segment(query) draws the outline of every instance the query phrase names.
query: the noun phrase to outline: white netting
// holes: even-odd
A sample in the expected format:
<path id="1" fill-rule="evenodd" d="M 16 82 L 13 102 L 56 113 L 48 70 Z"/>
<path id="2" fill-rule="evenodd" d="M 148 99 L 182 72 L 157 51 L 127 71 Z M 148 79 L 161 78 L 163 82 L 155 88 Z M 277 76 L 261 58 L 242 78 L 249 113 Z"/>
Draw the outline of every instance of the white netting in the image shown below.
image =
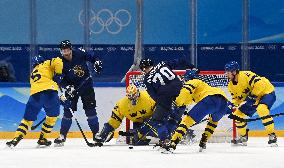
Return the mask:
<path id="1" fill-rule="evenodd" d="M 198 78 L 211 86 L 215 87 L 219 87 L 224 90 L 228 97 L 230 97 L 230 95 L 227 90 L 228 80 L 224 72 L 222 71 L 201 71 L 199 76 Z M 233 131 L 233 127 L 232 120 L 230 120 L 226 117 L 223 117 L 219 122 L 214 134 L 210 140 L 208 141 L 211 142 L 229 142 L 234 134 Z M 126 77 L 126 85 L 134 84 L 136 86 L 141 90 L 146 90 L 145 84 L 143 82 L 144 76 L 141 71 L 137 71 L 133 72 L 129 72 Z M 193 130 L 194 130 L 195 137 L 192 141 L 190 136 L 186 136 L 185 141 L 184 139 L 183 143 L 188 144 L 197 141 L 199 141 L 207 123 L 207 121 L 205 121 L 191 128 Z M 180 76 L 181 80 L 182 79 L 185 72 L 185 70 L 176 70 L 175 73 Z M 122 142 L 125 142 L 125 138 L 119 136 L 118 140 Z M 128 129 L 125 123 L 122 127 L 121 129 L 126 131 Z M 195 105 L 192 105 L 187 107 L 188 111 L 189 110 Z M 123 122 L 126 123 L 126 121 Z"/>

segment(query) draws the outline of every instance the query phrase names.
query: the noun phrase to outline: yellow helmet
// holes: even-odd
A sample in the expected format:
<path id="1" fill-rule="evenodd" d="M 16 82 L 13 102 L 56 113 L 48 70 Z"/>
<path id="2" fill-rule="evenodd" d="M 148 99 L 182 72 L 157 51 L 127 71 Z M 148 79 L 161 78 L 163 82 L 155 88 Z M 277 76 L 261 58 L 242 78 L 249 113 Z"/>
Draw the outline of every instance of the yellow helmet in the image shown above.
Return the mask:
<path id="1" fill-rule="evenodd" d="M 131 99 L 132 105 L 136 105 L 137 101 L 137 100 L 140 95 L 139 89 L 134 85 L 129 85 L 126 89 L 126 96 L 127 96 L 130 101 Z"/>

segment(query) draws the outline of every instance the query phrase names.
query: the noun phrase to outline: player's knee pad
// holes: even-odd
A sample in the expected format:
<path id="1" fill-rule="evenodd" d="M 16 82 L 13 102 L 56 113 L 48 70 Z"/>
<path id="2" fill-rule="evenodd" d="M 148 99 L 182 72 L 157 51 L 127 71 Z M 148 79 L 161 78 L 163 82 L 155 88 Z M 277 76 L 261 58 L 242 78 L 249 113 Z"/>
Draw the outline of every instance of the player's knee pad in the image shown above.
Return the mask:
<path id="1" fill-rule="evenodd" d="M 169 109 L 160 104 L 158 104 L 157 103 L 156 108 L 152 116 L 152 119 L 157 121 L 161 121 L 160 122 L 164 120 L 169 114 Z"/>
<path id="2" fill-rule="evenodd" d="M 268 116 L 270 112 L 267 105 L 265 104 L 259 104 L 257 107 L 257 112 L 260 117 Z"/>
<path id="3" fill-rule="evenodd" d="M 96 109 L 95 108 L 91 108 L 89 109 L 85 109 L 85 113 L 87 117 L 90 117 L 98 115 L 97 114 Z"/>
<path id="4" fill-rule="evenodd" d="M 187 115 L 183 117 L 181 122 L 180 125 L 182 124 L 186 126 L 188 128 L 192 126 L 192 125 L 196 123 L 196 121 L 192 118 L 190 117 L 192 116 Z"/>
<path id="5" fill-rule="evenodd" d="M 46 116 L 45 124 L 46 124 L 50 126 L 54 126 L 57 120 L 57 117 L 54 117 Z"/>
<path id="6" fill-rule="evenodd" d="M 68 109 L 64 108 L 63 118 L 64 116 L 64 118 L 68 118 L 72 119 L 73 115 L 71 111 L 69 110 L 71 109 Z"/>

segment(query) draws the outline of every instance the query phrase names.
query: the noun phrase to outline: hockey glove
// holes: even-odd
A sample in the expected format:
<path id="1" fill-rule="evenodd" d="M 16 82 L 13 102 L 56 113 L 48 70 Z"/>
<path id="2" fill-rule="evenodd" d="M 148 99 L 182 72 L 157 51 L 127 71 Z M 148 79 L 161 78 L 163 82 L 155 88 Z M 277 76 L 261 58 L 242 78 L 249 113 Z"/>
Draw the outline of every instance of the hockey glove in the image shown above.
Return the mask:
<path id="1" fill-rule="evenodd" d="M 256 100 L 257 97 L 253 95 L 249 94 L 246 98 L 245 100 L 247 105 L 252 106 L 255 104 Z"/>
<path id="2" fill-rule="evenodd" d="M 69 85 L 67 86 L 66 87 L 66 94 L 72 98 L 75 96 L 75 89 L 73 85 Z"/>
<path id="3" fill-rule="evenodd" d="M 109 141 L 112 139 L 108 137 L 113 135 L 114 128 L 110 125 L 111 124 L 105 123 L 103 128 L 99 135 L 97 135 L 95 136 L 95 140 L 98 142 L 104 142 Z"/>
<path id="4" fill-rule="evenodd" d="M 64 76 L 65 75 L 60 74 L 62 75 L 56 74 L 55 74 L 53 78 L 53 82 L 54 80 L 59 86 L 62 81 Z"/>
<path id="5" fill-rule="evenodd" d="M 96 62 L 95 60 L 94 66 L 94 70 L 97 74 L 101 74 L 100 73 L 102 69 L 102 64 L 103 66 L 102 61 L 98 60 Z"/>

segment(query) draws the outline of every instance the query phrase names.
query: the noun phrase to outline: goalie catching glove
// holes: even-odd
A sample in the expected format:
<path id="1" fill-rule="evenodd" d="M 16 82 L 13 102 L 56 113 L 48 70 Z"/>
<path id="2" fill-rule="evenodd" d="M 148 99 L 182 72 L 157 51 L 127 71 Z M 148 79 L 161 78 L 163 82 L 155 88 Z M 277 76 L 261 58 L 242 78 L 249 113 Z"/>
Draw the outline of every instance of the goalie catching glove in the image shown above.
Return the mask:
<path id="1" fill-rule="evenodd" d="M 94 71 L 98 74 L 100 74 L 101 71 L 103 67 L 102 68 L 102 64 L 103 66 L 102 61 L 98 60 L 94 62 Z"/>

